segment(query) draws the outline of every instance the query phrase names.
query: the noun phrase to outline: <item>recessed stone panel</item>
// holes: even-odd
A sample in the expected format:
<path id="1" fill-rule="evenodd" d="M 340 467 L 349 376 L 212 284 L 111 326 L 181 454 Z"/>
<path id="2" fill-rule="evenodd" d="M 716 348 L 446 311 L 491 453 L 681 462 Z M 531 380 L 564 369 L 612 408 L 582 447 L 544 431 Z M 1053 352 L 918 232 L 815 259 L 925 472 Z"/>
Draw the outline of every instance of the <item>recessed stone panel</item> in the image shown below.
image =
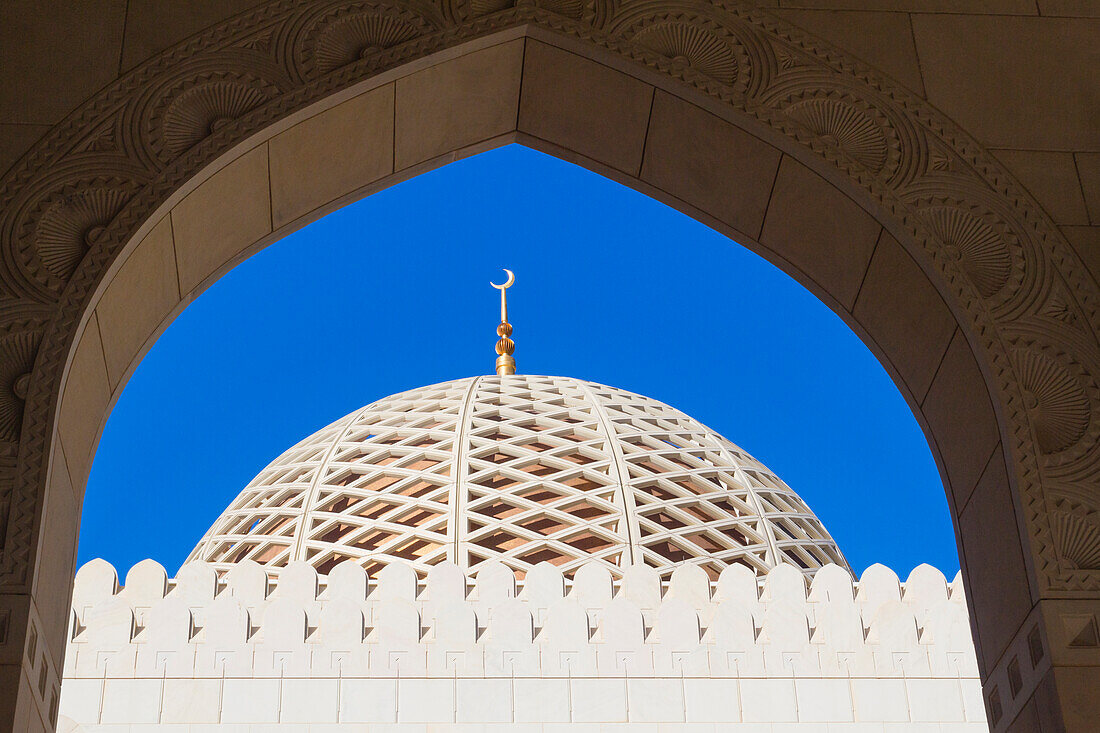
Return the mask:
<path id="1" fill-rule="evenodd" d="M 243 155 L 226 166 L 179 203 L 171 213 L 181 291 L 186 296 L 207 278 L 271 231 L 268 155 L 267 145 L 263 145 Z"/>
<path id="2" fill-rule="evenodd" d="M 922 406 L 922 412 L 930 427 L 934 441 L 948 478 L 949 495 L 953 498 L 955 511 L 960 512 L 965 507 L 976 484 L 999 441 L 997 423 L 986 382 L 963 335 L 956 330 Z"/>
<path id="3" fill-rule="evenodd" d="M 891 235 L 884 232 L 875 250 L 853 312 L 855 318 L 884 353 L 917 400 L 923 399 L 956 328 L 956 321 L 926 275 Z"/>
<path id="4" fill-rule="evenodd" d="M 108 286 L 96 309 L 103 341 L 108 374 L 112 389 L 117 388 L 124 373 L 150 336 L 178 303 L 180 298 L 171 220 L 166 215 L 137 246 Z"/>
<path id="5" fill-rule="evenodd" d="M 852 308 L 882 227 L 857 204 L 834 186 L 793 159 L 785 156 L 781 162 L 760 239 L 761 243 L 797 268 L 846 309 Z"/>
<path id="6" fill-rule="evenodd" d="M 994 153 L 1046 211 L 1055 223 L 1062 225 L 1079 225 L 1089 223 L 1077 167 L 1072 153 L 1041 151 L 999 150 Z"/>
<path id="7" fill-rule="evenodd" d="M 91 461 L 92 453 L 100 426 L 106 415 L 106 409 L 111 397 L 97 319 L 94 313 L 77 343 L 62 396 L 58 424 L 58 431 L 63 445 L 76 495 L 82 499 L 84 484 Z"/>
<path id="8" fill-rule="evenodd" d="M 304 121 L 270 141 L 271 187 L 274 226 L 279 227 L 313 210 L 375 181 L 393 171 L 394 86 L 390 84 L 366 93 Z"/>
<path id="9" fill-rule="evenodd" d="M 958 526 L 968 584 L 968 604 L 977 621 L 978 637 L 975 641 L 980 663 L 985 671 L 992 670 L 1032 608 L 1020 537 L 1020 531 L 1002 452 L 998 449 L 974 490 L 969 501 L 959 515 Z"/>
<path id="10" fill-rule="evenodd" d="M 127 7 L 124 39 L 121 65 L 123 70 L 128 70 L 140 62 L 168 48 L 191 35 L 249 8 L 262 4 L 263 0 L 206 0 L 198 2 L 181 2 L 177 0 L 129 0 Z"/>
<path id="11" fill-rule="evenodd" d="M 780 9 L 777 15 L 844 49 L 917 93 L 923 93 L 923 83 L 912 35 L 909 15 L 904 13 L 855 11 Z"/>
<path id="12" fill-rule="evenodd" d="M 37 141 L 50 129 L 48 125 L 0 124 L 0 173 L 5 172 Z"/>
<path id="13" fill-rule="evenodd" d="M 1094 150 L 1097 136 L 1096 120 L 1100 110 L 1100 85 L 1096 84 L 1097 40 L 1100 35 L 1100 20 L 1006 17 L 936 13 L 913 15 L 914 33 L 928 100 L 988 147 L 1033 150 Z"/>
<path id="14" fill-rule="evenodd" d="M 51 589 L 70 588 L 75 571 L 77 543 L 80 527 L 80 506 L 73 491 L 63 453 L 59 451 L 51 468 L 46 491 L 44 513 L 50 519 L 42 524 L 39 534 L 34 584 L 34 590 L 38 614 L 43 626 L 41 643 L 47 647 L 55 668 L 61 669 L 65 651 L 64 643 L 71 613 L 69 593 L 57 593 Z"/>
<path id="15" fill-rule="evenodd" d="M 644 181 L 698 208 L 738 231 L 755 238 L 760 230 L 781 156 L 778 150 L 724 120 L 674 96 L 658 90 L 654 99 L 643 167 L 641 176 Z"/>
<path id="16" fill-rule="evenodd" d="M 6 0 L 0 4 L 0 27 L 4 32 L 4 42 L 0 42 L 0 67 L 3 71 L 4 84 L 0 84 L 0 122 L 14 123 L 54 124 L 89 97 L 116 78 L 127 8 L 127 0 L 99 0 L 95 2 L 53 2 L 46 6 L 34 0 Z"/>
<path id="17" fill-rule="evenodd" d="M 524 40 L 516 40 L 479 50 L 400 79 L 396 84 L 395 168 L 398 170 L 515 130 L 519 96 Z"/>
<path id="18" fill-rule="evenodd" d="M 523 70 L 523 85 L 519 119 L 519 130 L 624 172 L 634 174 L 638 172 L 646 139 L 646 126 L 653 95 L 652 87 L 604 65 L 530 39 L 527 44 Z"/>
<path id="19" fill-rule="evenodd" d="M 1095 153 L 1079 153 L 1075 155 L 1075 162 L 1083 193 L 1090 223 L 1094 225 L 1100 225 L 1100 152 Z"/>

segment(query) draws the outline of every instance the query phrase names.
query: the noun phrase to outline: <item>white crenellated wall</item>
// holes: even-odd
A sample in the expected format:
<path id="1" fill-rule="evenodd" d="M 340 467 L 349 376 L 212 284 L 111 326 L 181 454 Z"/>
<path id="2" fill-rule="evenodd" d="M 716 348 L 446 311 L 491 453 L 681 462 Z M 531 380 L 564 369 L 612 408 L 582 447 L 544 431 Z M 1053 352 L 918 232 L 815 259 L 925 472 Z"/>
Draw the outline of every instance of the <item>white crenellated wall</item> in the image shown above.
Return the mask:
<path id="1" fill-rule="evenodd" d="M 61 702 L 62 730 L 132 733 L 163 725 L 166 732 L 287 730 L 367 730 L 362 723 L 409 723 L 408 730 L 484 730 L 550 730 L 561 724 L 590 723 L 626 730 L 771 731 L 940 733 L 987 730 L 962 585 L 927 565 L 916 568 L 903 585 L 887 567 L 871 566 L 856 585 L 844 569 L 826 565 L 807 587 L 803 573 L 780 565 L 759 582 L 749 569 L 732 565 L 714 583 L 695 565 L 682 565 L 664 585 L 648 566 L 631 567 L 618 583 L 597 564 L 582 567 L 570 583 L 550 564 L 537 565 L 521 586 L 503 565 L 485 565 L 471 582 L 453 564 L 436 565 L 423 583 L 409 566 L 390 564 L 374 579 L 350 562 L 321 577 L 306 562 L 289 565 L 275 578 L 254 562 L 241 563 L 219 580 L 212 567 L 191 562 L 171 581 L 161 566 L 147 559 L 132 568 L 120 589 L 115 568 L 96 559 L 77 572 Z"/>

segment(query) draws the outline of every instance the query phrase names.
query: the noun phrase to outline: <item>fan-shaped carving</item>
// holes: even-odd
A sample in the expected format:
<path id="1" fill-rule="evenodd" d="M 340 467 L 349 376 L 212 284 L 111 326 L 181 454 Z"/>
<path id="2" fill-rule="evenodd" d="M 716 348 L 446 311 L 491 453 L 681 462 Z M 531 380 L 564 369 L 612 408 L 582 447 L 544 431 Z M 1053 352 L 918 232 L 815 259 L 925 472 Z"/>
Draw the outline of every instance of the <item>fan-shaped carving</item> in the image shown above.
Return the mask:
<path id="1" fill-rule="evenodd" d="M 633 40 L 677 63 L 687 66 L 727 84 L 732 84 L 738 76 L 739 65 L 731 42 L 708 28 L 679 21 L 652 23 L 634 33 Z"/>
<path id="2" fill-rule="evenodd" d="M 563 16 L 575 19 L 579 19 L 584 15 L 585 3 L 581 0 L 537 0 L 537 5 L 542 8 Z"/>
<path id="3" fill-rule="evenodd" d="M 380 12 L 365 12 L 346 16 L 333 20 L 318 33 L 314 46 L 314 56 L 317 70 L 324 73 L 377 53 L 390 47 L 417 37 L 422 32 L 417 26 L 407 20 Z"/>
<path id="4" fill-rule="evenodd" d="M 954 206 L 930 206 L 923 211 L 924 218 L 943 245 L 947 255 L 958 259 L 963 270 L 982 296 L 988 298 L 998 294 L 1008 281 L 1012 265 L 1012 258 L 1003 236 L 997 233 L 989 224 L 970 212 Z"/>
<path id="5" fill-rule="evenodd" d="M 1100 569 L 1100 513 L 1078 502 L 1062 497 L 1056 503 L 1050 514 L 1052 532 L 1060 557 L 1076 569 L 1085 570 L 1093 570 Z"/>
<path id="6" fill-rule="evenodd" d="M 24 331 L 0 336 L 0 441 L 9 442 L 18 442 L 30 374 L 42 335 L 34 331 Z"/>
<path id="7" fill-rule="evenodd" d="M 884 167 L 889 152 L 886 136 L 881 125 L 867 113 L 848 101 L 832 98 L 812 98 L 798 101 L 785 108 L 788 114 L 820 137 L 835 145 L 851 158 L 870 170 L 879 171 Z"/>
<path id="8" fill-rule="evenodd" d="M 506 9 L 514 6 L 514 0 L 470 0 L 469 5 L 470 13 L 474 16 L 479 16 L 486 15 Z"/>
<path id="9" fill-rule="evenodd" d="M 67 281 L 90 247 L 119 212 L 130 197 L 130 193 L 120 188 L 106 187 L 89 187 L 76 192 L 61 195 L 51 202 L 39 218 L 33 237 L 33 252 L 35 257 L 53 277 L 63 282 Z"/>
<path id="10" fill-rule="evenodd" d="M 1077 379 L 1063 366 L 1050 357 L 1029 349 L 1016 349 L 1013 356 L 1035 435 L 1041 450 L 1045 453 L 1054 453 L 1072 446 L 1085 434 L 1090 422 L 1090 403 L 1087 395 Z"/>
<path id="11" fill-rule="evenodd" d="M 190 88 L 179 94 L 166 109 L 162 123 L 164 144 L 169 154 L 173 156 L 187 150 L 229 122 L 260 106 L 271 98 L 270 92 L 258 84 L 251 84 L 244 80 L 220 79 Z"/>

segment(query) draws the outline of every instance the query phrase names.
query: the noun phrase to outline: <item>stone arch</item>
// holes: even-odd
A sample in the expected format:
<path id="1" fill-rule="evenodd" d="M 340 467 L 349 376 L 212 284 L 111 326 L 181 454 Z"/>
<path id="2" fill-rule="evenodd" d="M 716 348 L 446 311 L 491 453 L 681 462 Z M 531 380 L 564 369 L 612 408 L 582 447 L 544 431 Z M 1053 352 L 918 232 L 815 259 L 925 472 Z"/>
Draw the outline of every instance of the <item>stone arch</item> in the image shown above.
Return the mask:
<path id="1" fill-rule="evenodd" d="M 784 267 L 845 317 L 882 359 L 926 428 L 947 487 L 961 547 L 991 722 L 1004 728 L 1038 688 L 1072 701 L 1083 670 L 1053 676 L 1075 636 L 1063 622 L 1100 595 L 1100 501 L 1097 497 L 1097 287 L 1044 213 L 987 152 L 927 104 L 829 46 L 747 5 L 686 0 L 634 4 L 539 2 L 499 8 L 464 2 L 333 2 L 320 4 L 270 3 L 200 34 L 134 69 L 60 123 L 0 181 L 0 277 L 5 293 L 0 319 L 0 490 L 6 499 L 0 572 L 12 625 L 5 644 L 24 665 L 4 678 L 25 710 L 47 711 L 56 693 L 82 488 L 102 423 L 134 364 L 162 327 L 207 284 L 245 256 L 341 204 L 460 156 L 514 140 L 584 165 L 691 214 Z M 1009 659 L 1031 659 L 1022 686 L 1000 681 Z M 344 139 L 364 144 L 332 150 L 323 146 Z"/>

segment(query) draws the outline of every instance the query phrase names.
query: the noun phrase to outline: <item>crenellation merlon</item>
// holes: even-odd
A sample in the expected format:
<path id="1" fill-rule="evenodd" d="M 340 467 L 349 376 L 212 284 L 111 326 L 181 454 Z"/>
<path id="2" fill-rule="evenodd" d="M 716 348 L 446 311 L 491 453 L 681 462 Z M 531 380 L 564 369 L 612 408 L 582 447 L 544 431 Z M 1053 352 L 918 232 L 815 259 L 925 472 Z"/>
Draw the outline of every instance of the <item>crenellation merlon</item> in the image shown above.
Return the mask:
<path id="1" fill-rule="evenodd" d="M 219 677 L 444 676 L 462 677 L 584 675 L 609 676 L 978 678 L 961 583 L 924 564 L 913 571 L 904 584 L 885 566 L 870 566 L 857 583 L 839 566 L 824 566 L 808 585 L 800 570 L 783 564 L 759 579 L 744 566 L 730 566 L 713 582 L 697 566 L 683 565 L 666 582 L 650 567 L 634 566 L 618 582 L 599 564 L 582 567 L 569 581 L 552 565 L 542 564 L 520 581 L 499 563 L 485 564 L 472 580 L 449 562 L 435 566 L 423 581 L 410 567 L 391 562 L 375 579 L 351 562 L 322 577 L 306 562 L 293 563 L 275 572 L 247 560 L 220 579 L 213 568 L 200 562 L 187 563 L 172 580 L 160 565 L 148 559 L 133 567 L 120 587 L 115 568 L 97 559 L 78 571 L 72 605 L 72 632 L 65 663 L 65 678 Z"/>

